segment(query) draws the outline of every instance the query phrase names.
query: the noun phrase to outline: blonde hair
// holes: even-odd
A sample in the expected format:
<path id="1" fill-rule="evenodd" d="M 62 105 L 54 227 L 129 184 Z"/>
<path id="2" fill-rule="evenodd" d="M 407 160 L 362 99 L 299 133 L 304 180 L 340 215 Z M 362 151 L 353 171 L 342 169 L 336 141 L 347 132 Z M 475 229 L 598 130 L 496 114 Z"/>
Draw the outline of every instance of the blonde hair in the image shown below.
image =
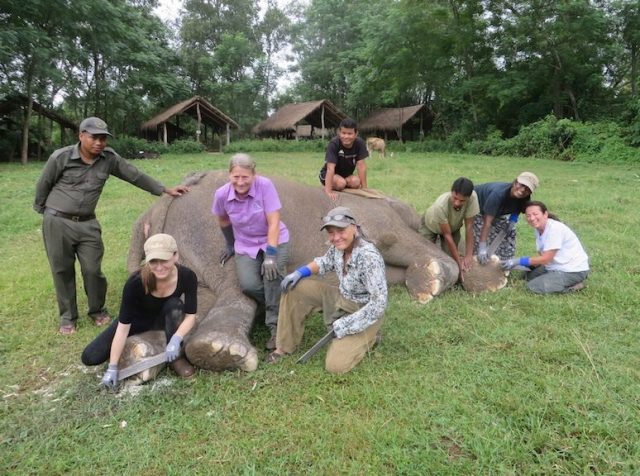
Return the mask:
<path id="1" fill-rule="evenodd" d="M 149 294 L 155 291 L 157 287 L 157 281 L 155 276 L 151 269 L 149 262 L 145 262 L 141 267 L 140 271 L 140 275 L 144 290 L 145 294 Z"/>

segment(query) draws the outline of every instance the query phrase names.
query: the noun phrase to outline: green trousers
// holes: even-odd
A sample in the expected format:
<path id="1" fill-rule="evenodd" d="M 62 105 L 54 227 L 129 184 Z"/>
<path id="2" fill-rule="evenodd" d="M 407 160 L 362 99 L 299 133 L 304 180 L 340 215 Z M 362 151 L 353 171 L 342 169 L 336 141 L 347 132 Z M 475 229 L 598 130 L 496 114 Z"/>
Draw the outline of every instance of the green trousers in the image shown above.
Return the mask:
<path id="1" fill-rule="evenodd" d="M 93 317 L 104 311 L 107 287 L 107 280 L 101 269 L 101 263 L 104 252 L 104 247 L 101 236 L 101 227 L 96 219 L 80 222 L 44 213 L 42 230 L 45 246 L 53 278 L 58 304 L 61 325 L 75 324 L 78 318 L 75 264 L 76 256 L 79 262 L 85 290 L 88 301 L 88 314 Z"/>

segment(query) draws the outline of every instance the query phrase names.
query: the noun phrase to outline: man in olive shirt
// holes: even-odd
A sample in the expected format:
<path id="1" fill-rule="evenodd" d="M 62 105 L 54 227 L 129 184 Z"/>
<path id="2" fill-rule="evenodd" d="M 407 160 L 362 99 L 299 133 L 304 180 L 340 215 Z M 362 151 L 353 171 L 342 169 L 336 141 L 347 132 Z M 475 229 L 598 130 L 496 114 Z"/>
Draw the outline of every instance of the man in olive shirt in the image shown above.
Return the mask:
<path id="1" fill-rule="evenodd" d="M 421 231 L 424 236 L 434 243 L 440 238 L 441 249 L 446 252 L 459 264 L 459 280 L 464 281 L 463 273 L 471 267 L 472 263 L 474 242 L 473 237 L 473 218 L 480 212 L 478 198 L 472 181 L 463 176 L 455 180 L 450 191 L 443 194 L 428 208 L 423 217 Z M 464 223 L 465 229 L 465 254 L 462 258 L 458 251 L 458 247 L 460 239 L 460 229 Z"/>
<path id="2" fill-rule="evenodd" d="M 111 136 L 105 122 L 95 117 L 89 117 L 80 122 L 79 143 L 56 150 L 49 158 L 37 184 L 33 208 L 39 213 L 44 214 L 42 229 L 45 246 L 53 277 L 60 314 L 60 333 L 65 335 L 75 333 L 78 316 L 76 293 L 75 260 L 79 261 L 89 308 L 88 313 L 98 327 L 110 322 L 110 317 L 105 308 L 107 281 L 101 269 L 104 247 L 101 236 L 101 228 L 95 216 L 95 209 L 106 180 L 113 175 L 155 195 L 166 193 L 175 197 L 189 191 L 188 187 L 181 185 L 168 189 L 159 182 L 140 171 L 117 154 L 113 149 L 106 147 L 107 136 Z"/>

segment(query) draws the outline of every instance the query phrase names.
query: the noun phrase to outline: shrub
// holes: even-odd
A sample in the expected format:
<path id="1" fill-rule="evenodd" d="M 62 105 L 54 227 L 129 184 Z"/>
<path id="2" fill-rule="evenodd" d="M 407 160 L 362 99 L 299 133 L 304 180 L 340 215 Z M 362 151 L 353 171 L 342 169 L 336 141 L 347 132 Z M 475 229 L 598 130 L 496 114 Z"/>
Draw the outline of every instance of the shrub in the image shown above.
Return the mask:
<path id="1" fill-rule="evenodd" d="M 523 127 L 515 137 L 504 140 L 495 132 L 489 134 L 486 139 L 467 143 L 464 147 L 466 152 L 493 155 L 501 155 L 530 156 L 558 160 L 570 161 L 574 160 L 594 162 L 640 162 L 640 150 L 625 144 L 622 127 L 612 122 L 583 123 L 566 119 L 558 119 L 550 115 L 541 120 Z"/>
<path id="2" fill-rule="evenodd" d="M 150 142 L 137 137 L 123 135 L 116 138 L 109 139 L 108 145 L 114 149 L 119 154 L 123 157 L 129 159 L 134 159 L 140 157 L 141 153 L 161 154 L 169 150 L 160 142 Z"/>
<path id="3" fill-rule="evenodd" d="M 256 152 L 320 152 L 324 151 L 330 137 L 325 139 L 299 140 L 300 141 L 281 139 L 248 139 L 237 141 L 223 147 L 224 153 L 232 153 L 243 152 L 247 153 Z"/>
<path id="4" fill-rule="evenodd" d="M 168 151 L 173 154 L 189 154 L 200 153 L 205 151 L 205 145 L 197 141 L 189 139 L 183 139 L 181 140 L 176 140 L 169 145 Z"/>

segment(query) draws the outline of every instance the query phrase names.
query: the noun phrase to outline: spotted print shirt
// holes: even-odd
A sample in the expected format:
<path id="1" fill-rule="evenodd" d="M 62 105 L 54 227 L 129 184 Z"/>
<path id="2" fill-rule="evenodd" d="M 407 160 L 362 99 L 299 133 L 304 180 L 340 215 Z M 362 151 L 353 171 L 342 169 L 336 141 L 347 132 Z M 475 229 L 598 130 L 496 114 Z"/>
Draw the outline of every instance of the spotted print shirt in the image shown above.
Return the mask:
<path id="1" fill-rule="evenodd" d="M 335 271 L 339 280 L 339 289 L 343 297 L 363 305 L 358 311 L 340 318 L 333 323 L 334 332 L 338 338 L 361 332 L 383 316 L 387 303 L 387 287 L 384 260 L 374 245 L 361 239 L 353 250 L 350 258 L 346 265 L 343 260 L 343 252 L 331 246 L 324 256 L 313 259 L 319 268 L 319 274 L 323 275 L 330 271 Z"/>

